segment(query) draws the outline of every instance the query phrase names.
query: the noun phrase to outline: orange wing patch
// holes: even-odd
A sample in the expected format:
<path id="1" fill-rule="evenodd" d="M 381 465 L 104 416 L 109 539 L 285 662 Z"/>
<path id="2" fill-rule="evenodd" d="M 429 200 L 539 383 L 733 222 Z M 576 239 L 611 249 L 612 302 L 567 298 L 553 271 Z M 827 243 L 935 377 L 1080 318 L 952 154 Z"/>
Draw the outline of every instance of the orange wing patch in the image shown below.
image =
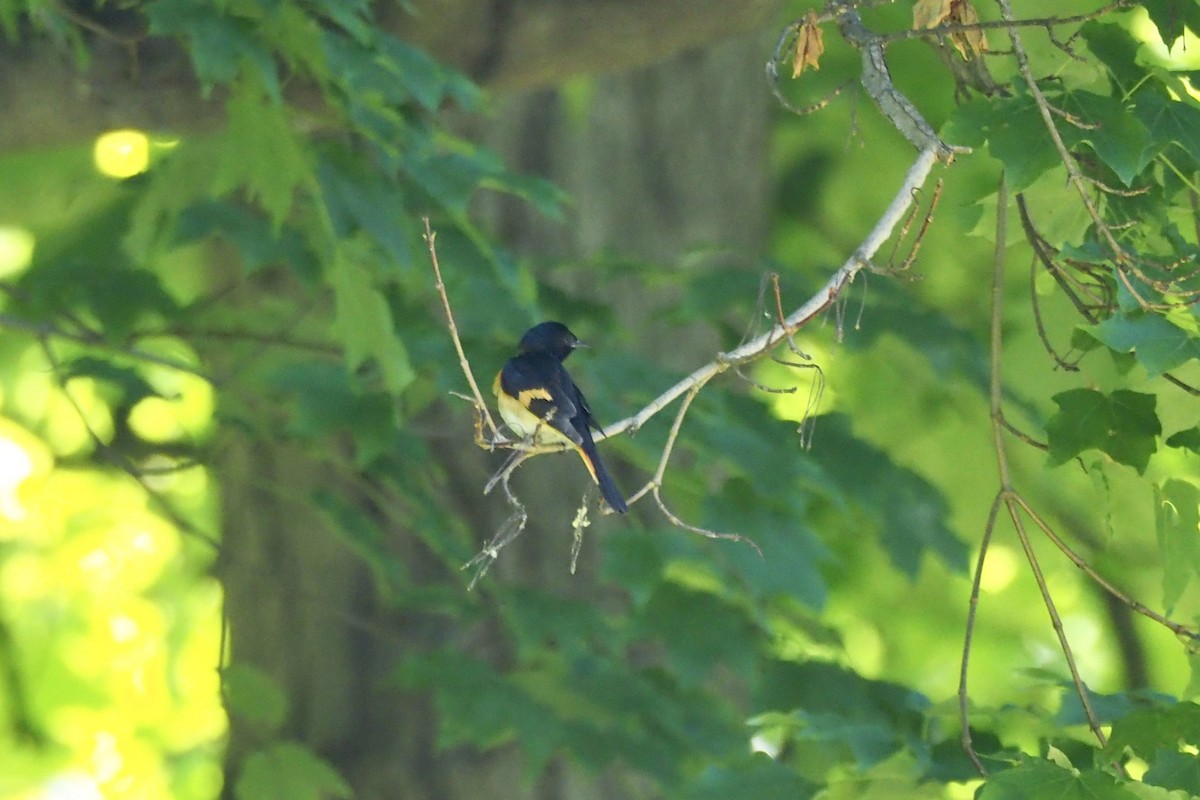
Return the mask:
<path id="1" fill-rule="evenodd" d="M 535 399 L 539 399 L 547 401 L 552 401 L 552 396 L 546 388 L 533 388 L 520 391 L 517 398 L 521 405 L 527 408 L 531 406 L 531 401 Z"/>

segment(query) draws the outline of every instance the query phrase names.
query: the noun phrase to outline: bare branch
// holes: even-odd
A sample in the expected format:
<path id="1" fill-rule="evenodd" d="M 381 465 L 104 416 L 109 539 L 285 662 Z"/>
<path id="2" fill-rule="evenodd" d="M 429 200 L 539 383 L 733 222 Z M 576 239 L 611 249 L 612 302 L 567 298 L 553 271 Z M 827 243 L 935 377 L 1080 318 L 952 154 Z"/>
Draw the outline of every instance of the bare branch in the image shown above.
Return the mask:
<path id="1" fill-rule="evenodd" d="M 958 695 L 960 726 L 960 741 L 964 750 L 980 775 L 986 776 L 988 773 L 974 749 L 969 722 L 969 703 L 968 682 L 970 654 L 972 647 L 984 566 L 1004 496 L 1002 489 L 997 494 L 990 509 L 974 571 L 961 657 Z"/>
<path id="2" fill-rule="evenodd" d="M 129 357 L 134 360 L 165 367 L 198 377 L 215 386 L 217 382 L 210 376 L 198 368 L 183 361 L 154 353 L 135 347 L 126 347 L 110 342 L 99 334 L 91 331 L 81 333 L 67 330 L 51 322 L 34 322 L 6 313 L 0 313 L 0 327 L 28 333 L 42 340 L 50 338 L 66 340 Z"/>
<path id="3" fill-rule="evenodd" d="M 441 274 L 435 244 L 436 235 L 431 229 L 429 217 L 422 218 L 424 229 L 424 238 L 426 242 L 435 276 L 435 286 L 442 301 L 449 328 L 462 371 L 472 392 L 476 406 L 482 418 L 495 438 L 500 438 L 500 433 L 483 398 L 463 349 Z"/>
<path id="4" fill-rule="evenodd" d="M 762 357 L 834 303 L 842 291 L 869 262 L 871 258 L 887 240 L 902 221 L 913 202 L 914 192 L 922 186 L 939 157 L 938 148 L 931 147 L 922 151 L 909 169 L 901 186 L 875 226 L 855 251 L 812 297 L 786 317 L 782 324 L 728 352 L 718 354 L 715 358 L 672 386 L 635 414 L 611 425 L 598 438 L 606 438 L 637 430 L 665 407 L 697 386 L 701 386 L 728 369 Z"/>
<path id="5" fill-rule="evenodd" d="M 884 54 L 885 44 L 883 39 L 866 28 L 856 10 L 849 6 L 833 3 L 835 18 L 843 38 L 862 53 L 860 81 L 885 117 L 919 150 L 934 149 L 938 158 L 948 162 L 958 153 L 970 152 L 966 149 L 952 146 L 942 141 L 932 127 L 909 100 L 897 90 L 891 77 Z"/>
<path id="6" fill-rule="evenodd" d="M 1014 487 L 1003 438 L 1002 345 L 1003 294 L 1005 281 L 1007 214 L 1008 205 L 1006 184 L 1002 175 L 998 191 L 996 230 L 993 271 L 990 337 L 990 369 L 989 398 L 993 445 L 999 477 L 998 502 L 1004 505 L 1043 600 L 1089 726 L 1102 748 L 1108 741 L 1091 704 L 1089 693 L 1081 676 L 1061 619 L 1029 537 L 1021 512 L 1027 507 Z M 969 734 L 963 740 L 969 754 L 973 756 Z M 990 540 L 991 532 L 985 530 L 985 539 Z M 978 568 L 982 569 L 982 557 Z M 964 654 L 964 666 L 968 657 Z"/>

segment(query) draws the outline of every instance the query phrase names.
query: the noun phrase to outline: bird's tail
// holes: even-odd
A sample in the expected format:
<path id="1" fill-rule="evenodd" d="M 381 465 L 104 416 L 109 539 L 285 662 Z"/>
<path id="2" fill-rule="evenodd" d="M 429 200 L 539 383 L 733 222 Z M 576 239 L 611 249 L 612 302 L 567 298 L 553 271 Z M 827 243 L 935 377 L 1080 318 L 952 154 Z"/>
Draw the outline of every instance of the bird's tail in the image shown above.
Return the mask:
<path id="1" fill-rule="evenodd" d="M 625 513 L 628 509 L 627 504 L 615 482 L 606 469 L 590 436 L 581 443 L 580 454 L 593 478 L 597 484 L 605 500 L 613 510 L 619 513 Z"/>

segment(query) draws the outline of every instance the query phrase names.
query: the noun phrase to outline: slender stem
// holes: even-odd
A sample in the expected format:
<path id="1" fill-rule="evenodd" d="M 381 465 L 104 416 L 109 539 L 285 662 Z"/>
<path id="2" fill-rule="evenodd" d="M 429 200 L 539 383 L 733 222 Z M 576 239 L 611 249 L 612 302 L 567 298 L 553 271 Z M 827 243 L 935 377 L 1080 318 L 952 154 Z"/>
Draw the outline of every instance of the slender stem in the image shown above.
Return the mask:
<path id="1" fill-rule="evenodd" d="M 136 360 L 165 367 L 196 376 L 215 386 L 216 381 L 209 375 L 196 367 L 179 360 L 149 352 L 135 347 L 122 347 L 109 342 L 98 334 L 90 332 L 82 333 L 67 330 L 48 322 L 35 322 L 5 313 L 0 313 L 0 327 L 25 332 L 43 340 L 48 338 L 61 339 L 117 353 Z"/>
<path id="2" fill-rule="evenodd" d="M 1007 187 L 1002 175 L 997 195 L 997 228 L 993 269 L 992 301 L 990 333 L 990 385 L 989 398 L 992 433 L 1000 485 L 999 500 L 1005 506 L 1050 618 L 1090 728 L 1103 748 L 1107 742 L 1091 703 L 1089 693 L 1082 679 L 1061 619 L 1025 526 L 1022 511 L 1026 506 L 1013 484 L 1003 436 L 1004 430 L 1002 400 L 1002 329 L 1007 219 Z"/>
<path id="3" fill-rule="evenodd" d="M 499 431 L 483 398 L 463 349 L 441 274 L 435 243 L 436 234 L 432 230 L 428 216 L 422 218 L 425 233 L 424 238 L 426 242 L 435 276 L 435 286 L 441 299 L 451 335 L 461 368 L 472 392 L 477 408 L 494 436 L 499 437 Z"/>
<path id="4" fill-rule="evenodd" d="M 988 772 L 980 760 L 974 748 L 969 722 L 969 703 L 968 682 L 970 654 L 972 647 L 984 566 L 1000 508 L 1005 495 L 1003 491 L 998 491 L 991 507 L 981 543 L 973 578 L 961 659 L 958 694 L 960 725 L 960 741 L 964 750 L 980 774 L 986 776 Z"/>

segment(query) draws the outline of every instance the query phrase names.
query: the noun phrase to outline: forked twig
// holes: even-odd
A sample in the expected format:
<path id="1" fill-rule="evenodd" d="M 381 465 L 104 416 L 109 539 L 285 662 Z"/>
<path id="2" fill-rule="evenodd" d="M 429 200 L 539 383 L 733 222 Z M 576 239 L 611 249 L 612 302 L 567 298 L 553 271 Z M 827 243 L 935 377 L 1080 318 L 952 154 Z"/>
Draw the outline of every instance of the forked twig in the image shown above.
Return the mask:
<path id="1" fill-rule="evenodd" d="M 1122 591 L 1101 575 L 1063 540 L 1053 529 L 1029 504 L 1024 498 L 1018 495 L 1014 499 L 1030 519 L 1055 546 L 1079 569 L 1111 596 L 1135 613 L 1145 617 L 1167 629 L 1177 636 L 1195 642 L 1200 642 L 1200 631 L 1177 622 L 1151 609 Z"/>
<path id="2" fill-rule="evenodd" d="M 644 494 L 647 489 L 652 493 L 661 512 L 675 525 L 707 538 L 743 542 L 749 544 L 762 558 L 762 552 L 756 541 L 737 533 L 715 531 L 690 524 L 683 520 L 670 510 L 662 496 L 662 490 L 668 464 L 684 420 L 693 401 L 702 389 L 705 384 L 698 384 L 684 398 L 672 424 L 654 476 L 648 484 L 638 494 Z"/>
<path id="3" fill-rule="evenodd" d="M 997 214 L 993 270 L 990 339 L 990 371 L 989 400 L 993 445 L 1000 485 L 984 537 L 989 544 L 999 506 L 1004 505 L 1039 590 L 1089 726 L 1101 747 L 1107 746 L 1107 738 L 1091 703 L 1090 694 L 1081 676 L 1061 619 L 1025 526 L 1023 514 L 1029 507 L 1016 489 L 1013 481 L 1003 438 L 1004 430 L 1002 400 L 1002 338 L 1003 294 L 1006 260 L 1007 196 L 1006 185 L 1002 176 L 997 195 Z M 968 634 L 964 642 L 959 694 L 963 746 L 981 774 L 986 774 L 972 746 L 967 715 L 967 665 L 975 616 L 973 609 L 968 616 Z M 981 577 L 986 551 L 984 546 L 977 564 L 976 586 L 972 589 L 972 604 L 978 604 L 977 584 Z"/>
<path id="4" fill-rule="evenodd" d="M 969 722 L 969 705 L 968 682 L 970 653 L 972 648 L 984 567 L 1004 494 L 1002 490 L 997 492 L 991 507 L 980 544 L 980 551 L 976 561 L 968 607 L 968 611 L 961 657 L 958 696 L 960 723 L 960 741 L 964 750 L 980 775 L 987 776 L 987 772 L 974 748 Z"/>

